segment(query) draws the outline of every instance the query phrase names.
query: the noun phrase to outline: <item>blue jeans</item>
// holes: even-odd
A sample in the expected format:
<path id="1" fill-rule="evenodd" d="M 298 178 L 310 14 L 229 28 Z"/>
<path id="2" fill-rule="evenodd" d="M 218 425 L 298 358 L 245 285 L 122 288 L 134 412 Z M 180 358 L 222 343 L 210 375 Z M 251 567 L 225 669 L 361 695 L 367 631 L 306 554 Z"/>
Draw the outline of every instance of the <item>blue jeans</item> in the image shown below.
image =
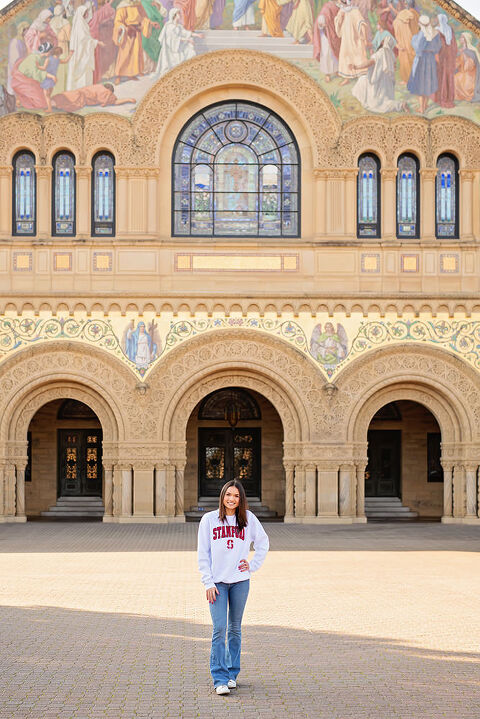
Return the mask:
<path id="1" fill-rule="evenodd" d="M 216 597 L 216 601 L 209 605 L 213 624 L 212 642 L 210 660 L 210 669 L 215 687 L 226 685 L 229 679 L 236 679 L 240 669 L 241 639 L 241 623 L 245 605 L 248 596 L 250 580 L 233 583 L 217 583 L 216 587 L 219 593 Z M 227 647 L 225 643 L 227 630 L 227 609 L 228 611 L 228 628 Z"/>

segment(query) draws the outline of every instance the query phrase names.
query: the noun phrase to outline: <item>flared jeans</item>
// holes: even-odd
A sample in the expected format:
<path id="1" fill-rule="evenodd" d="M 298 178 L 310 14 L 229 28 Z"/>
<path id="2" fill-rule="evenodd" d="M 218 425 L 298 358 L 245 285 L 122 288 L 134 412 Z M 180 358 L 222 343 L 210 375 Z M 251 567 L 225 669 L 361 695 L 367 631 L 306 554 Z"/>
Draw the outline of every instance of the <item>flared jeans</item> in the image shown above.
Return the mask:
<path id="1" fill-rule="evenodd" d="M 210 660 L 210 669 L 214 686 L 226 685 L 229 679 L 236 679 L 240 671 L 241 639 L 241 622 L 249 590 L 250 579 L 233 583 L 217 583 L 216 587 L 219 593 L 216 597 L 216 602 L 209 604 L 213 625 L 212 642 Z"/>

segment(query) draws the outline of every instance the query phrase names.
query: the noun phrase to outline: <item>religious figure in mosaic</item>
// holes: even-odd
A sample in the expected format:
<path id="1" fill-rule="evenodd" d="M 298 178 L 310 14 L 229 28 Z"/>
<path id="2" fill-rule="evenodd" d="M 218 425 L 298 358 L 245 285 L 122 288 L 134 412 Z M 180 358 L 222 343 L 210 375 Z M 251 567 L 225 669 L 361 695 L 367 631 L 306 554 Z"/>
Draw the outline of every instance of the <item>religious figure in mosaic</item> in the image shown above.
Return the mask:
<path id="1" fill-rule="evenodd" d="M 346 332 L 342 324 L 338 323 L 336 331 L 332 322 L 326 322 L 323 331 L 321 323 L 317 324 L 312 333 L 310 344 L 310 351 L 312 355 L 318 362 L 326 367 L 330 368 L 334 367 L 347 357 L 348 349 L 348 340 Z"/>
<path id="2" fill-rule="evenodd" d="M 134 362 L 138 370 L 146 370 L 150 364 L 158 357 L 161 351 L 161 340 L 158 331 L 158 327 L 154 320 L 151 321 L 147 330 L 145 322 L 139 321 L 136 328 L 133 320 L 131 320 L 124 331 L 121 344 L 123 350 L 129 359 Z"/>

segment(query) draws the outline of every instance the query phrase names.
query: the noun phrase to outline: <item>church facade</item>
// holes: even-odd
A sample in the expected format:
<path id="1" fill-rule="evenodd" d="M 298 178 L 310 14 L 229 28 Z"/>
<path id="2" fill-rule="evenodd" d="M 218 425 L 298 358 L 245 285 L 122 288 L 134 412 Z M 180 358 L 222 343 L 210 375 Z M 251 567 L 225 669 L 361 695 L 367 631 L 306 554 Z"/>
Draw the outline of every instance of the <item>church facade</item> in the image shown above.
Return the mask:
<path id="1" fill-rule="evenodd" d="M 149 2 L 14 2 L 1 15 L 0 213 L 0 521 L 18 521 L 92 502 L 104 522 L 183 522 L 210 507 L 226 479 L 241 478 L 258 514 L 297 523 L 364 523 L 392 499 L 406 515 L 472 525 L 480 522 L 480 126 L 480 25 L 450 0 L 387 3 L 320 2 L 313 11 L 311 4 Z"/>

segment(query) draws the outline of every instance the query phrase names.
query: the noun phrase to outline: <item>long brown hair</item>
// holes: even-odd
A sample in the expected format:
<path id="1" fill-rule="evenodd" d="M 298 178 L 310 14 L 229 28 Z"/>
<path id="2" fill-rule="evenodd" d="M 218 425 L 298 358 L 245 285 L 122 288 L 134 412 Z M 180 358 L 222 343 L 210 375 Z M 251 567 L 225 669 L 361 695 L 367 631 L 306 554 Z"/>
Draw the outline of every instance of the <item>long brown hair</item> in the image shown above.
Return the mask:
<path id="1" fill-rule="evenodd" d="M 239 504 L 235 511 L 236 513 L 236 520 L 238 528 L 241 532 L 247 525 L 247 515 L 248 503 L 243 485 L 237 480 L 230 480 L 222 487 L 219 500 L 219 518 L 222 522 L 225 521 L 226 511 L 224 504 L 224 499 L 227 491 L 230 487 L 234 487 L 238 490 L 240 499 Z"/>

